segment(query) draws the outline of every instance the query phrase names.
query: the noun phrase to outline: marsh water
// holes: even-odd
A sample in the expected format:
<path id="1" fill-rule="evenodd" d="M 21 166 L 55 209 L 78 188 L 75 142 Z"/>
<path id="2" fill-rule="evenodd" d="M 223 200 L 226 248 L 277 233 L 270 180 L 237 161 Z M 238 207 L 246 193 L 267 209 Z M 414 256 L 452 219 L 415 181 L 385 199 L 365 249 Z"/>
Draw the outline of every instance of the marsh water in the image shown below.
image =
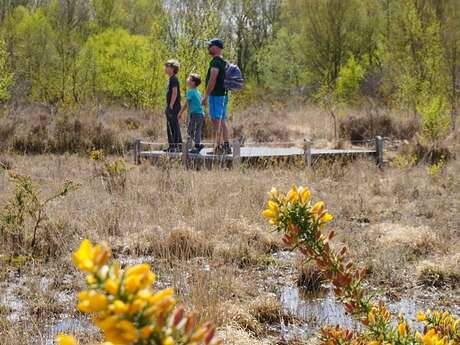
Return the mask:
<path id="1" fill-rule="evenodd" d="M 295 337 L 299 338 L 310 337 L 317 333 L 322 326 L 327 325 L 339 325 L 354 330 L 358 330 L 362 329 L 362 325 L 348 314 L 342 304 L 336 300 L 330 289 L 324 289 L 321 293 L 312 294 L 304 291 L 299 287 L 291 285 L 282 288 L 279 295 L 284 311 L 298 319 L 299 323 L 295 325 L 291 324 L 282 324 L 280 327 L 282 337 L 286 340 Z M 391 312 L 395 315 L 401 313 L 405 315 L 410 327 L 413 329 L 421 330 L 421 324 L 416 322 L 416 315 L 418 311 L 441 306 L 443 310 L 448 310 L 458 315 L 460 312 L 460 305 L 458 302 L 458 296 L 449 296 L 442 292 L 436 291 L 430 291 L 419 294 L 412 291 L 413 296 L 404 296 L 397 299 L 390 299 L 383 296 L 381 299 L 385 301 Z M 452 303 L 443 303 L 442 300 L 451 301 L 455 301 Z"/>
<path id="2" fill-rule="evenodd" d="M 286 340 L 312 337 L 323 325 L 338 325 L 353 329 L 359 330 L 361 325 L 347 314 L 342 304 L 336 300 L 328 286 L 323 286 L 319 293 L 311 294 L 291 283 L 286 283 L 286 276 L 293 275 L 289 268 L 290 273 L 283 270 L 277 272 L 278 276 L 273 275 L 278 297 L 283 309 L 283 313 L 293 318 L 273 325 L 267 325 L 268 330 L 279 338 Z M 376 292 L 377 298 L 384 300 L 394 314 L 401 312 L 405 314 L 411 326 L 416 327 L 415 319 L 418 310 L 439 306 L 456 314 L 460 314 L 460 297 L 451 291 L 432 289 L 420 289 L 403 292 L 390 298 Z M 53 345 L 55 336 L 62 332 L 73 334 L 96 333 L 97 329 L 90 321 L 83 316 L 79 319 L 67 314 L 58 314 L 48 321 L 46 329 L 41 331 L 41 336 L 32 343 L 42 345 Z M 10 277 L 9 282 L 3 288 L 0 294 L 0 305 L 8 308 L 7 318 L 11 321 L 17 321 L 27 319 L 27 305 L 16 290 L 27 285 L 27 277 L 16 275 Z M 69 290 L 63 290 L 55 296 L 59 302 L 66 304 L 73 304 L 75 299 L 74 293 Z M 134 258 L 120 257 L 120 261 L 124 264 L 131 264 L 153 261 L 151 257 Z M 278 261 L 290 261 L 292 253 L 275 253 L 274 258 Z M 42 278 L 40 288 L 46 290 L 49 283 L 48 278 Z M 202 269 L 207 270 L 206 266 Z"/>

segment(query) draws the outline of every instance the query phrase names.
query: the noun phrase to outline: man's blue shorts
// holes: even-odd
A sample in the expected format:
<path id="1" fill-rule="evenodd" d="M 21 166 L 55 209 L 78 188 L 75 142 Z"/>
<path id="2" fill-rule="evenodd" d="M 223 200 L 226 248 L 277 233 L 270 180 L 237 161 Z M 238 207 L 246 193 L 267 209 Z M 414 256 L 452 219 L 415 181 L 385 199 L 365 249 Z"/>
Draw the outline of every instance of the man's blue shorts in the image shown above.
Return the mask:
<path id="1" fill-rule="evenodd" d="M 211 119 L 221 120 L 225 120 L 227 116 L 228 98 L 228 96 L 214 96 L 210 95 L 208 99 L 209 108 L 209 112 Z"/>

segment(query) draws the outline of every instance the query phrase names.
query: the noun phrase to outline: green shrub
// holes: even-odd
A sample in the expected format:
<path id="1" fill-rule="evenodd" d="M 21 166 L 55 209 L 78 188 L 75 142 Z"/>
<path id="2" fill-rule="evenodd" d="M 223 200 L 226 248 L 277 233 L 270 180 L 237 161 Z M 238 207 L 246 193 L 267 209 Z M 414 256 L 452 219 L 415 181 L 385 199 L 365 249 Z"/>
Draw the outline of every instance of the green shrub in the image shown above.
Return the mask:
<path id="1" fill-rule="evenodd" d="M 10 72 L 8 63 L 7 54 L 5 43 L 0 36 L 0 102 L 7 102 L 10 97 L 9 88 L 12 82 L 13 78 L 13 74 Z"/>
<path id="2" fill-rule="evenodd" d="M 89 97 L 93 95 L 102 95 L 136 107 L 142 107 L 158 105 L 164 91 L 164 79 L 162 67 L 164 49 L 159 41 L 150 41 L 144 36 L 130 35 L 127 31 L 120 29 L 109 29 L 99 34 L 91 37 L 86 43 L 81 52 L 78 63 L 82 71 L 81 78 L 81 94 Z"/>
<path id="3" fill-rule="evenodd" d="M 10 176 L 11 180 L 15 185 L 15 189 L 11 197 L 0 212 L 0 236 L 2 239 L 2 244 L 0 247 L 3 251 L 11 255 L 35 255 L 43 231 L 48 227 L 53 227 L 47 212 L 47 207 L 52 201 L 65 196 L 71 191 L 78 187 L 73 181 L 67 181 L 57 190 L 47 197 L 42 197 L 39 186 L 28 176 L 17 174 L 11 171 Z"/>
<path id="4" fill-rule="evenodd" d="M 419 134 L 419 139 L 422 144 L 428 146 L 435 148 L 439 147 L 443 139 L 445 139 L 449 132 L 450 120 L 446 104 L 442 97 L 437 96 L 431 98 L 427 97 L 425 101 L 419 104 L 417 108 L 422 120 L 422 128 Z"/>

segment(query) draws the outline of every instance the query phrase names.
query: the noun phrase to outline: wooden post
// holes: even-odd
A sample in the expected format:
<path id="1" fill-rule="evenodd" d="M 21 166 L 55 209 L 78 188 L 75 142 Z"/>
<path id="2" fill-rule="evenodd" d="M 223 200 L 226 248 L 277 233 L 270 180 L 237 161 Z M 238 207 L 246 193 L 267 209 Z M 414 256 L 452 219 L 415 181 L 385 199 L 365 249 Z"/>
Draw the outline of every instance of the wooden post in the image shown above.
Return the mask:
<path id="1" fill-rule="evenodd" d="M 238 138 L 233 140 L 233 160 L 232 164 L 233 168 L 240 168 L 241 162 L 241 147 L 240 138 L 239 140 Z"/>
<path id="2" fill-rule="evenodd" d="M 140 165 L 140 157 L 141 143 L 141 139 L 135 139 L 134 142 L 133 152 L 134 164 L 138 165 L 139 163 Z"/>
<path id="3" fill-rule="evenodd" d="M 182 163 L 185 168 L 188 168 L 189 153 L 190 141 L 190 137 L 187 136 L 186 142 L 182 144 Z"/>
<path id="4" fill-rule="evenodd" d="M 376 162 L 379 167 L 383 167 L 384 159 L 384 139 L 380 136 L 376 136 L 375 141 L 375 146 L 376 154 L 375 152 Z"/>
<path id="5" fill-rule="evenodd" d="M 306 167 L 309 169 L 312 167 L 312 156 L 311 149 L 312 143 L 310 140 L 306 139 L 304 139 L 304 158 Z"/>

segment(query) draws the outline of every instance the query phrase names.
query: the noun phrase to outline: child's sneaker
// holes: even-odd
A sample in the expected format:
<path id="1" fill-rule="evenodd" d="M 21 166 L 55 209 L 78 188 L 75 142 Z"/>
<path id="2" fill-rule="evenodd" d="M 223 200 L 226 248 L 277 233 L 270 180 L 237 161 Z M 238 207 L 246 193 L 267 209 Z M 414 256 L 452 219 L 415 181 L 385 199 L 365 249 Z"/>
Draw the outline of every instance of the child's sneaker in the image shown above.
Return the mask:
<path id="1" fill-rule="evenodd" d="M 229 143 L 227 142 L 223 144 L 222 148 L 223 154 L 228 154 L 226 155 L 232 154 L 232 149 Z"/>

